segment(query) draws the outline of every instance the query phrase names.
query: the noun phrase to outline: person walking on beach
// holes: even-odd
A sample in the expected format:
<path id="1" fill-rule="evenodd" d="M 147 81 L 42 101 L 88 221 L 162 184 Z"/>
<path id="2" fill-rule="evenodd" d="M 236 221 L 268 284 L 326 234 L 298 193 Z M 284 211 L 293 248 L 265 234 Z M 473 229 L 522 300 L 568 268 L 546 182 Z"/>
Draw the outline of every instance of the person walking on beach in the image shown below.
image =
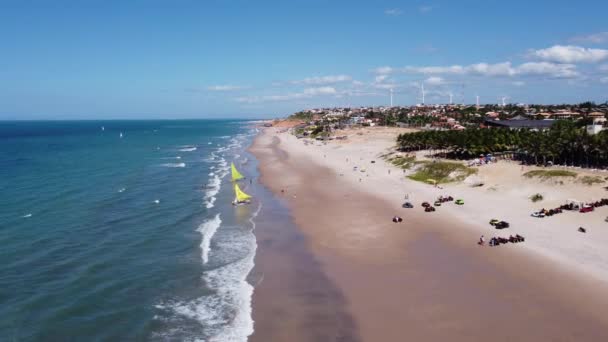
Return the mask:
<path id="1" fill-rule="evenodd" d="M 479 239 L 479 240 L 478 244 L 483 246 L 485 244 L 485 240 L 484 235 L 481 235 Z"/>

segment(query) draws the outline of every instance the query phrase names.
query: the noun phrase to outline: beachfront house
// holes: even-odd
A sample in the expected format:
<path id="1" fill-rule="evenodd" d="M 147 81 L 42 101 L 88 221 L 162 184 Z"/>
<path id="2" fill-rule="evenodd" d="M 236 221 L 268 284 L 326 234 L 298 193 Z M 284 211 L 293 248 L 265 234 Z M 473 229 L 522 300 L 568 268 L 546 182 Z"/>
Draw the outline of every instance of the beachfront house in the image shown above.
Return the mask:
<path id="1" fill-rule="evenodd" d="M 563 110 L 559 110 L 552 115 L 551 118 L 556 120 L 563 119 L 576 119 L 580 117 L 582 115 L 579 113 L 564 109 Z"/>

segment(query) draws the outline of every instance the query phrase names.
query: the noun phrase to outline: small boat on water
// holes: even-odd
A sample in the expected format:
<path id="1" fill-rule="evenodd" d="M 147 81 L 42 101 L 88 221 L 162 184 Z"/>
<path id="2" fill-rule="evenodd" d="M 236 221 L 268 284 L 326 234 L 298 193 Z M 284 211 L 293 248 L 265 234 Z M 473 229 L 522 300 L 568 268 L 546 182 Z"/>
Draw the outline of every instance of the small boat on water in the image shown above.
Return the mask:
<path id="1" fill-rule="evenodd" d="M 231 163 L 231 167 L 232 181 L 234 182 L 245 178 L 236 168 L 234 164 L 235 163 Z"/>
<path id="2" fill-rule="evenodd" d="M 245 204 L 249 204 L 251 201 L 252 196 L 242 191 L 237 183 L 235 183 L 234 186 L 235 194 L 235 198 L 233 202 L 233 205 Z"/>
<path id="3" fill-rule="evenodd" d="M 234 182 L 235 198 L 232 204 L 234 205 L 247 204 L 251 202 L 251 196 L 243 191 L 238 185 L 237 181 L 245 178 L 235 167 L 234 163 L 231 163 L 231 170 L 232 182 Z"/>

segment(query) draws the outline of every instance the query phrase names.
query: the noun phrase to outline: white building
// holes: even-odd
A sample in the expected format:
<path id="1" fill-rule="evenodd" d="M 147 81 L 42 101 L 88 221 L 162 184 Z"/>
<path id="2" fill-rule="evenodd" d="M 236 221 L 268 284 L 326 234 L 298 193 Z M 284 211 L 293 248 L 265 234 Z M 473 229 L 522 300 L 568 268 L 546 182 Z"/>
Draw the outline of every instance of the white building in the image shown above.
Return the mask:
<path id="1" fill-rule="evenodd" d="M 589 125 L 586 126 L 587 132 L 590 135 L 594 135 L 600 132 L 604 129 L 604 126 L 602 124 L 603 120 L 604 122 L 605 120 L 597 119 L 593 121 L 593 124 Z"/>

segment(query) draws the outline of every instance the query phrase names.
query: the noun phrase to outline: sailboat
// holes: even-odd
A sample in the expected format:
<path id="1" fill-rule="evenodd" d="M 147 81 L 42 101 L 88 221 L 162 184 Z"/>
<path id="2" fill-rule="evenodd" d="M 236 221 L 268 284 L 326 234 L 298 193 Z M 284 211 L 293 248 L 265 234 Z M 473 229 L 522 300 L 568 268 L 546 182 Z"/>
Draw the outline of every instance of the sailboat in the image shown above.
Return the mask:
<path id="1" fill-rule="evenodd" d="M 231 163 L 231 167 L 232 181 L 234 182 L 241 179 L 245 178 L 236 168 L 234 164 L 235 163 Z"/>
<path id="2" fill-rule="evenodd" d="M 237 183 L 234 184 L 235 196 L 235 200 L 233 201 L 233 205 L 250 203 L 250 201 L 252 197 L 241 190 Z"/>

